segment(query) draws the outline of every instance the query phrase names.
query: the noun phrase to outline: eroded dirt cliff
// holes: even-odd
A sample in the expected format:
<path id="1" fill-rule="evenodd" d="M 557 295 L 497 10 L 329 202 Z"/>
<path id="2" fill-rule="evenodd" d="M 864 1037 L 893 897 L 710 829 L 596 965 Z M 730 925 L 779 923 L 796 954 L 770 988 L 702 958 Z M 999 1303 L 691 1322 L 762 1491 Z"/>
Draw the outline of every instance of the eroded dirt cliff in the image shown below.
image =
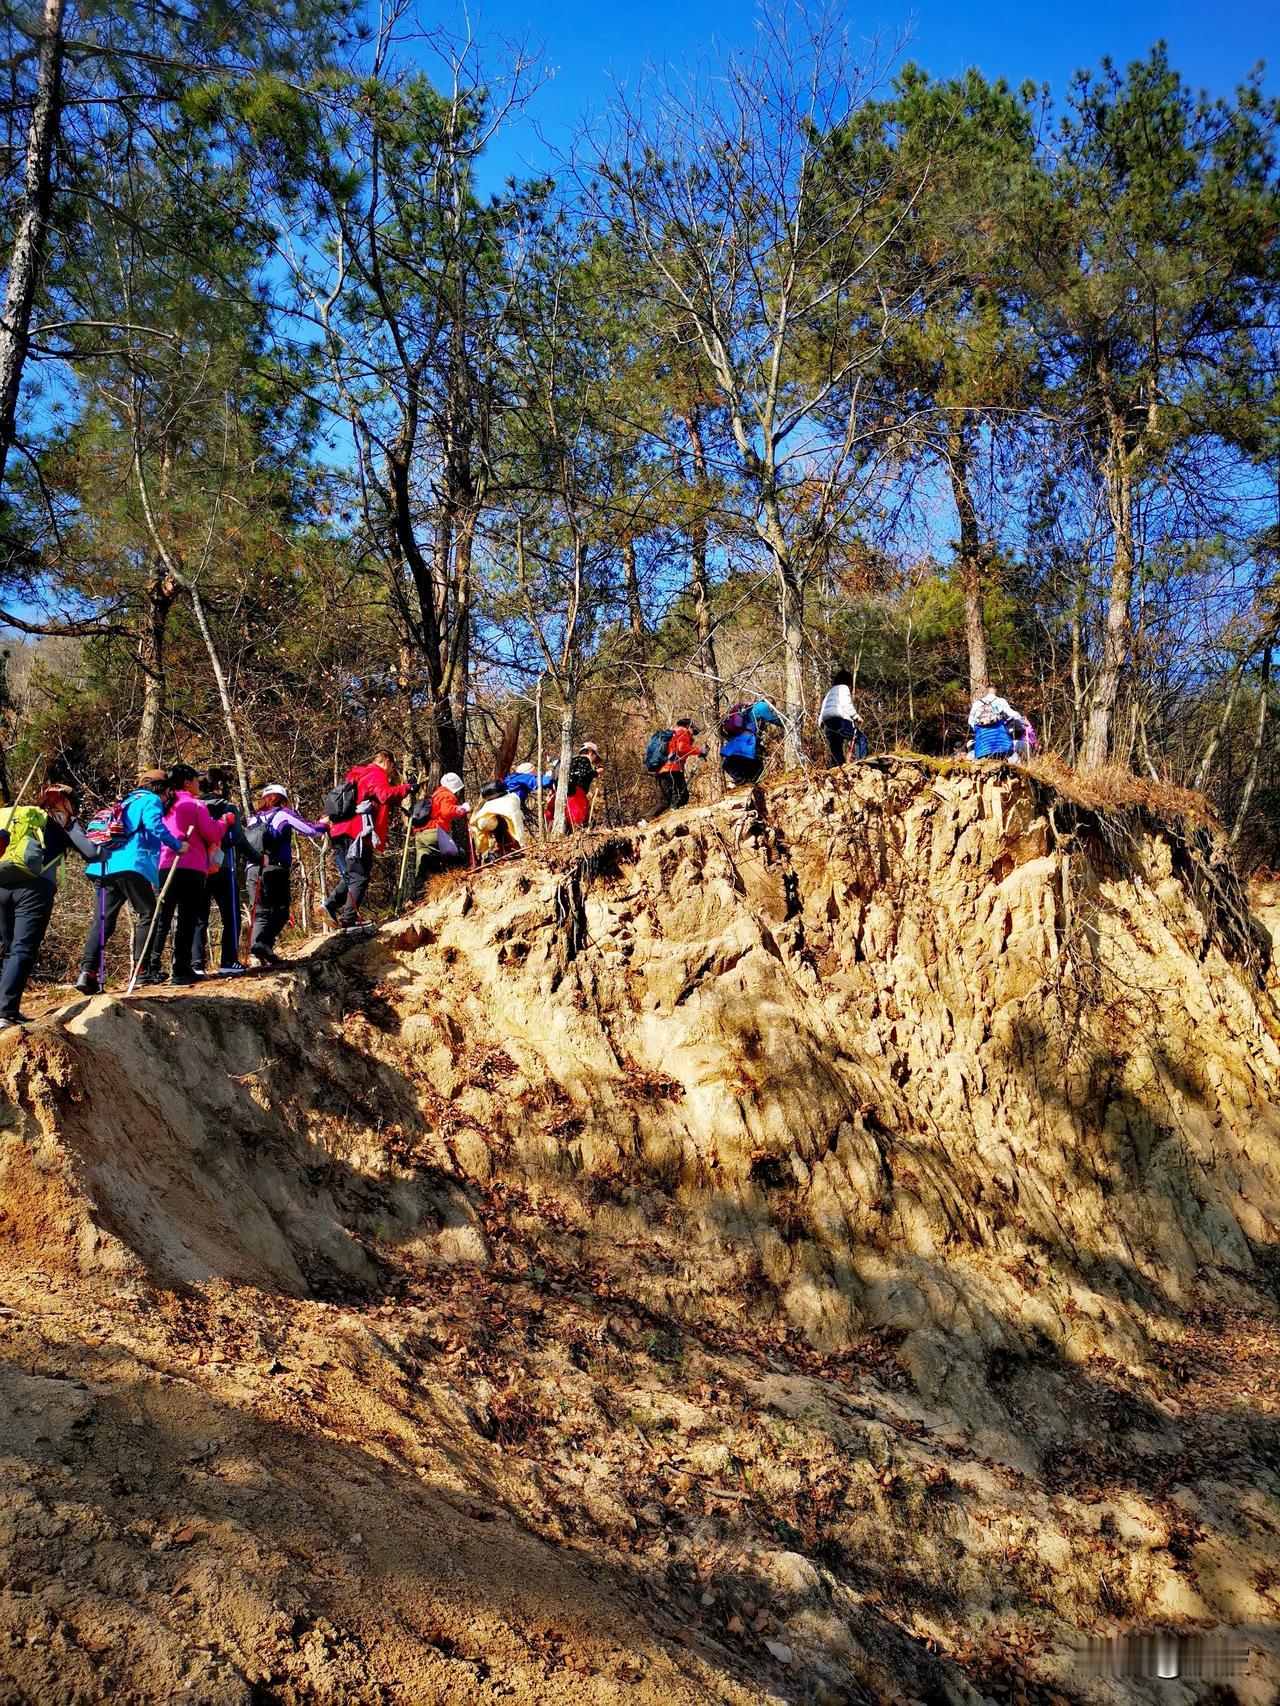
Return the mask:
<path id="1" fill-rule="evenodd" d="M 1280 1683 L 1280 1453 L 1276 1247 L 1280 1221 L 1280 1050 L 1266 939 L 1206 832 L 1129 811 L 1088 812 L 1035 779 L 887 760 L 847 775 L 791 784 L 442 885 L 423 907 L 363 945 L 322 945 L 291 971 L 230 989 L 77 1004 L 0 1044 L 0 1325 L 3 1329 L 0 1699 L 224 1702 L 1272 1700 Z M 1214 1685 L 1113 1683 L 1083 1677 L 1070 1638 L 1137 1628 L 1230 1632 L 1255 1650 L 1251 1675 Z"/>

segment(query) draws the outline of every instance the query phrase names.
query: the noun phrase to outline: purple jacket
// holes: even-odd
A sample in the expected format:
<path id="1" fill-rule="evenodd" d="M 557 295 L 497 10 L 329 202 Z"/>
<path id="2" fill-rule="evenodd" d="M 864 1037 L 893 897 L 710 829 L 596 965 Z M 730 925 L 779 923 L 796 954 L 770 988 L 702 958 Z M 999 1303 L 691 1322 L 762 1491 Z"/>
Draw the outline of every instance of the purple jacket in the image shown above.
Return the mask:
<path id="1" fill-rule="evenodd" d="M 271 832 L 273 843 L 267 855 L 272 865 L 289 867 L 292 862 L 292 835 L 294 831 L 311 838 L 321 837 L 327 833 L 326 826 L 306 820 L 286 805 L 267 812 L 257 812 L 250 818 L 249 823 L 266 822 Z"/>

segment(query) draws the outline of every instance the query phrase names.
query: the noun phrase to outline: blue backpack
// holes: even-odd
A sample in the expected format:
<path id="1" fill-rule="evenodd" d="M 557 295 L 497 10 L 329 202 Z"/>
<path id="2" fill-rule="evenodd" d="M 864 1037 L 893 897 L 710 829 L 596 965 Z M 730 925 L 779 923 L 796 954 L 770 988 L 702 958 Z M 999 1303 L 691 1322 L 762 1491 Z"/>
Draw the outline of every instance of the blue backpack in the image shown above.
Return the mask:
<path id="1" fill-rule="evenodd" d="M 674 736 L 674 729 L 667 728 L 658 730 L 650 735 L 644 754 L 644 767 L 648 773 L 653 774 L 661 770 L 669 755 L 670 744 Z"/>

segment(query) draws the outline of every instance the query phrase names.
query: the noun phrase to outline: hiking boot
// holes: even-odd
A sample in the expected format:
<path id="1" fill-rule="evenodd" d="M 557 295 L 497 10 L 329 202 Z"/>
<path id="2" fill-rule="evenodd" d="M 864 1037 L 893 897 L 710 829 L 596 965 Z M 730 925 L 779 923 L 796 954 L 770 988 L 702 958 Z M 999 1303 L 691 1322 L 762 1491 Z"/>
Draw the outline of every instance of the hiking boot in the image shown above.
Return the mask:
<path id="1" fill-rule="evenodd" d="M 339 910 L 336 905 L 332 905 L 326 900 L 321 903 L 322 910 L 336 928 L 342 928 L 342 922 Z"/>
<path id="2" fill-rule="evenodd" d="M 19 1012 L 11 1015 L 0 1015 L 0 1029 L 33 1023 L 32 1017 Z"/>
<path id="3" fill-rule="evenodd" d="M 230 966 L 220 967 L 217 975 L 221 977 L 230 977 L 243 975 L 245 968 L 241 965 L 237 963 Z"/>
<path id="4" fill-rule="evenodd" d="M 195 986 L 200 980 L 194 972 L 188 973 L 172 973 L 169 979 L 170 986 L 185 987 Z"/>
<path id="5" fill-rule="evenodd" d="M 98 979 L 95 975 L 83 972 L 74 984 L 74 988 L 77 992 L 87 996 L 95 995 L 102 992 Z"/>

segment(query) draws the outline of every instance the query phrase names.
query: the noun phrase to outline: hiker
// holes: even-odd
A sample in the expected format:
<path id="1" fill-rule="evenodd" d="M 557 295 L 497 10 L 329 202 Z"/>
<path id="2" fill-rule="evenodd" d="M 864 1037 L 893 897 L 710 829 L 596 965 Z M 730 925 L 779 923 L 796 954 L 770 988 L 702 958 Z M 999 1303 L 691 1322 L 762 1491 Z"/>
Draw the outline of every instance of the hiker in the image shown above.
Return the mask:
<path id="1" fill-rule="evenodd" d="M 126 903 L 134 917 L 130 963 L 137 963 L 146 944 L 156 907 L 160 851 L 181 852 L 186 843 L 166 826 L 165 815 L 173 795 L 167 771 L 153 767 L 138 774 L 134 790 L 117 805 L 109 808 L 90 823 L 90 831 L 103 837 L 87 872 L 96 889 L 95 915 L 85 936 L 81 972 L 74 988 L 81 994 L 99 994 L 105 977 L 105 951 Z"/>
<path id="2" fill-rule="evenodd" d="M 1034 754 L 1039 743 L 1037 733 L 1029 717 L 1020 713 L 1016 713 L 1009 726 L 1009 731 L 1014 743 L 1014 750 L 1010 760 L 1015 763 L 1026 763 Z"/>
<path id="3" fill-rule="evenodd" d="M 590 813 L 590 795 L 592 787 L 603 772 L 603 766 L 599 749 L 593 741 L 586 741 L 580 748 L 578 754 L 570 761 L 566 802 L 566 831 L 583 827 L 588 821 Z M 547 821 L 551 823 L 554 813 L 554 795 L 547 803 Z"/>
<path id="4" fill-rule="evenodd" d="M 481 790 L 481 803 L 472 820 L 471 826 L 477 861 L 482 864 L 490 860 L 524 848 L 525 836 L 523 816 L 519 794 L 507 788 L 507 782 L 485 783 Z"/>
<path id="5" fill-rule="evenodd" d="M 1014 750 L 1014 741 L 1008 726 L 1016 715 L 1008 701 L 997 695 L 993 687 L 988 684 L 981 688 L 971 707 L 968 722 L 974 736 L 974 756 L 976 760 L 1008 757 Z"/>
<path id="6" fill-rule="evenodd" d="M 669 809 L 687 806 L 690 801 L 688 781 L 685 772 L 685 765 L 691 757 L 705 758 L 705 748 L 695 746 L 694 737 L 702 731 L 687 716 L 677 720 L 668 745 L 666 758 L 657 772 L 658 783 L 663 795 L 663 802 L 653 814 L 655 818 Z"/>
<path id="7" fill-rule="evenodd" d="M 453 771 L 443 774 L 429 801 L 420 802 L 411 817 L 411 832 L 415 839 L 415 865 L 411 893 L 415 898 L 430 874 L 447 864 L 463 857 L 458 841 L 469 834 L 467 816 L 469 808 L 462 797 L 465 790 L 462 778 Z M 418 821 L 423 804 L 428 808 Z"/>
<path id="8" fill-rule="evenodd" d="M 200 775 L 201 795 L 211 816 L 230 819 L 230 826 L 224 844 L 212 853 L 201 917 L 193 953 L 193 968 L 197 976 L 204 976 L 207 969 L 210 919 L 214 905 L 218 910 L 222 924 L 218 973 L 222 976 L 238 975 L 243 969 L 239 963 L 239 934 L 240 926 L 235 861 L 237 852 L 249 860 L 255 852 L 246 839 L 241 822 L 242 813 L 229 796 L 229 774 L 221 767 L 210 767 Z"/>
<path id="9" fill-rule="evenodd" d="M 762 725 L 783 728 L 782 720 L 768 700 L 762 699 L 750 704 L 744 703 L 733 707 L 721 722 L 721 762 L 726 777 L 733 787 L 757 781 L 763 770 L 764 757 L 761 751 L 760 730 Z"/>
<path id="10" fill-rule="evenodd" d="M 220 848 L 231 824 L 225 816 L 213 817 L 201 798 L 200 774 L 186 763 L 172 766 L 168 776 L 175 795 L 164 821 L 171 835 L 183 844 L 179 853 L 166 846 L 159 855 L 161 887 L 156 924 L 141 978 L 150 983 L 161 983 L 164 947 L 172 926 L 173 939 L 169 982 L 178 987 L 197 983 L 193 959 L 213 850 Z"/>
<path id="11" fill-rule="evenodd" d="M 29 1022 L 20 1004 L 52 915 L 61 867 L 67 852 L 73 848 L 89 862 L 98 852 L 74 817 L 70 787 L 51 783 L 42 790 L 34 805 L 0 808 L 0 838 L 5 842 L 0 857 L 0 1024 L 7 1026 Z"/>
<path id="12" fill-rule="evenodd" d="M 554 787 L 555 775 L 549 772 L 540 779 L 535 762 L 527 761 L 516 766 L 513 772 L 505 778 L 505 785 L 508 792 L 515 794 L 523 810 L 528 808 L 530 798 L 536 795 L 541 779 L 541 784 L 544 794 Z"/>
<path id="13" fill-rule="evenodd" d="M 847 745 L 853 743 L 855 756 L 860 759 L 866 755 L 867 743 L 860 727 L 861 721 L 852 697 L 852 674 L 842 667 L 834 675 L 832 684 L 822 702 L 819 713 L 819 723 L 827 743 L 831 767 L 844 766 Z"/>
<path id="14" fill-rule="evenodd" d="M 409 796 L 410 786 L 392 779 L 398 774 L 393 754 L 381 749 L 368 764 L 353 766 L 342 785 L 326 798 L 326 815 L 331 818 L 329 832 L 340 873 L 338 884 L 322 904 L 326 914 L 337 927 L 348 930 L 361 928 L 359 908 L 371 878 L 374 855 L 388 844 L 390 806 Z M 349 801 L 351 810 L 341 818 L 337 815 Z"/>
<path id="15" fill-rule="evenodd" d="M 313 823 L 300 816 L 290 805 L 286 787 L 276 782 L 262 788 L 255 811 L 242 834 L 248 850 L 245 869 L 245 891 L 251 917 L 250 962 L 260 970 L 282 963 L 274 950 L 278 935 L 290 918 L 291 905 L 292 837 L 294 832 L 313 838 L 324 836 L 329 828 L 326 818 Z"/>

